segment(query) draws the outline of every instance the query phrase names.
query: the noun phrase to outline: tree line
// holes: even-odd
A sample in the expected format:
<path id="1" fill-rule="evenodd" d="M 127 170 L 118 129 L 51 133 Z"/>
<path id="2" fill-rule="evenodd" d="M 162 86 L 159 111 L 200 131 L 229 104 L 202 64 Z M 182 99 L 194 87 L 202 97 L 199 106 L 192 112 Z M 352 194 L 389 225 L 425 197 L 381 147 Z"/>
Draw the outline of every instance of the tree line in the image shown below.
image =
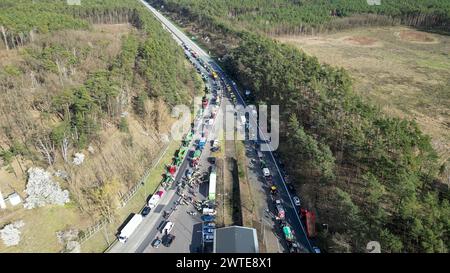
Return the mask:
<path id="1" fill-rule="evenodd" d="M 445 27 L 448 19 L 448 3 L 444 1 L 423 2 L 415 1 L 383 1 L 382 7 L 367 7 L 366 1 L 318 1 L 312 2 L 290 1 L 212 1 L 157 0 L 151 2 L 156 6 L 162 5 L 177 19 L 187 19 L 196 23 L 203 35 L 212 34 L 211 49 L 224 48 L 216 41 L 231 41 L 226 47 L 225 55 L 219 55 L 226 70 L 246 89 L 252 90 L 256 97 L 256 103 L 281 105 L 279 153 L 292 180 L 302 187 L 316 190 L 303 197 L 305 206 L 316 211 L 318 224 L 327 224 L 329 228 L 320 231 L 319 244 L 328 251 L 366 251 L 366 244 L 370 241 L 380 241 L 383 252 L 447 252 L 450 246 L 448 232 L 450 228 L 450 196 L 448 191 L 438 190 L 435 186 L 440 167 L 428 136 L 423 134 L 415 122 L 388 116 L 382 113 L 377 107 L 365 102 L 353 92 L 351 79 L 345 70 L 321 64 L 317 59 L 291 46 L 281 44 L 256 33 L 261 30 L 258 23 L 267 10 L 273 8 L 273 20 L 267 24 L 270 29 L 285 24 L 285 29 L 289 29 L 289 22 L 282 13 L 291 8 L 294 24 L 302 24 L 310 28 L 317 22 L 323 24 L 368 10 L 378 11 L 389 20 L 412 20 L 407 24 L 420 25 L 420 18 L 434 17 L 430 24 L 440 24 Z M 324 14 L 308 21 L 299 19 L 308 9 L 297 11 L 291 5 L 316 7 L 309 12 Z M 329 9 L 331 4 L 348 9 Z M 363 3 L 358 10 L 350 4 Z M 244 14 L 254 18 L 238 20 Z M 236 48 L 232 42 L 234 38 L 240 41 Z M 322 3 L 322 9 L 313 4 Z"/>
<path id="2" fill-rule="evenodd" d="M 159 131 L 158 122 L 161 112 L 169 113 L 172 105 L 189 103 L 197 80 L 195 70 L 187 65 L 182 50 L 149 12 L 136 1 L 82 1 L 82 6 L 66 6 L 64 1 L 6 1 L 0 3 L 0 14 L 22 14 L 30 17 L 29 21 L 11 17 L 11 21 L 0 20 L 13 38 L 31 33 L 40 39 L 8 40 L 7 44 L 21 62 L 0 63 L 0 164 L 13 171 L 10 164 L 17 160 L 19 167 L 25 161 L 31 164 L 74 171 L 69 186 L 71 193 L 81 208 L 96 216 L 98 206 L 102 206 L 101 213 L 108 218 L 113 206 L 108 211 L 100 199 L 110 197 L 103 194 L 102 190 L 108 188 L 108 182 L 113 174 L 100 172 L 93 178 L 80 171 L 73 170 L 70 163 L 73 153 L 88 148 L 91 144 L 95 147 L 102 147 L 101 133 L 115 125 L 123 133 L 124 145 L 132 150 L 133 140 L 128 128 L 128 116 L 141 117 L 140 124 L 149 132 L 147 141 L 154 141 L 155 151 L 149 151 L 146 147 L 133 148 L 146 156 L 134 167 L 131 162 L 119 162 L 128 155 L 121 154 L 107 160 L 108 165 L 117 166 L 122 189 L 114 187 L 116 193 L 137 181 L 140 171 L 146 168 L 160 143 L 159 134 L 167 131 Z M 93 29 L 93 23 L 128 23 L 135 27 L 117 41 L 119 49 L 106 52 L 109 35 Z M 42 19 L 41 14 L 52 14 L 52 23 Z M 100 190 L 91 192 L 93 184 Z M 92 160 L 91 164 L 99 165 L 98 160 Z M 79 40 L 67 37 L 74 34 Z M 119 151 L 128 150 L 118 146 Z M 85 31 L 70 32 L 74 29 Z M 7 13 L 14 10 L 18 13 Z M 149 107 L 152 112 L 147 114 Z"/>
<path id="3" fill-rule="evenodd" d="M 163 6 L 167 10 L 180 13 L 191 18 L 206 23 L 212 21 L 219 22 L 232 29 L 245 29 L 273 35 L 294 34 L 312 34 L 368 24 L 387 25 L 399 23 L 416 27 L 437 28 L 448 32 L 450 28 L 450 3 L 445 0 L 434 0 L 430 1 L 412 0 L 404 1 L 388 0 L 382 1 L 382 5 L 369 5 L 366 0 L 346 0 L 332 1 L 328 0 L 310 1 L 280 0 L 248 0 L 242 1 L 238 0 L 224 1 L 194 0 L 154 0 L 149 1 L 157 6 Z M 356 17 L 360 19 L 354 20 L 341 20 L 348 18 Z"/>
<path id="4" fill-rule="evenodd" d="M 439 169 L 437 156 L 430 143 L 430 138 L 422 133 L 415 122 L 386 116 L 378 109 L 366 103 L 353 93 L 351 79 L 345 70 L 318 63 L 317 58 L 309 56 L 293 47 L 251 34 L 242 35 L 241 45 L 230 51 L 224 61 L 228 70 L 244 87 L 253 91 L 259 103 L 282 104 L 280 118 L 280 154 L 290 175 L 298 184 L 315 183 L 320 187 L 328 188 L 330 213 L 337 216 L 336 222 L 329 222 L 331 232 L 345 235 L 353 251 L 363 251 L 369 239 L 380 241 L 385 251 L 400 252 L 447 252 L 450 244 L 448 233 L 450 221 L 446 218 L 450 214 L 449 196 L 442 197 L 432 186 Z M 318 216 L 320 222 L 321 213 L 319 209 Z"/>

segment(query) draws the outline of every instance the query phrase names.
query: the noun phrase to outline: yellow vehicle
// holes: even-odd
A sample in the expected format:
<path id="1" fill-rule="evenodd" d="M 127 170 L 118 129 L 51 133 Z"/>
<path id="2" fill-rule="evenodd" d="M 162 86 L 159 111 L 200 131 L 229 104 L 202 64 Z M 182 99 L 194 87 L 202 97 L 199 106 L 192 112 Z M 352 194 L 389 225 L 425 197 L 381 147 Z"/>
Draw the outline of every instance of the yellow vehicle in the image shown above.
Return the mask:
<path id="1" fill-rule="evenodd" d="M 212 75 L 213 79 L 217 79 L 218 77 L 217 73 L 214 71 L 212 71 Z"/>

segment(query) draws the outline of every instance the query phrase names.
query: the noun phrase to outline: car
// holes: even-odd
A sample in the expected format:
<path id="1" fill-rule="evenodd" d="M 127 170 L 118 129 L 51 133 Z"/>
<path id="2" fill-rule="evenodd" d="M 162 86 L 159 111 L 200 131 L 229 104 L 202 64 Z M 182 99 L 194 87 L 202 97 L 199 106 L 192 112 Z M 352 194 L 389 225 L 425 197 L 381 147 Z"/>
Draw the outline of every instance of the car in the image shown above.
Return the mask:
<path id="1" fill-rule="evenodd" d="M 204 241 L 212 241 L 214 239 L 214 235 L 212 234 L 204 234 Z"/>
<path id="2" fill-rule="evenodd" d="M 215 217 L 211 215 L 204 215 L 201 217 L 202 221 L 206 222 L 210 222 L 214 221 Z"/>
<path id="3" fill-rule="evenodd" d="M 268 168 L 263 168 L 263 175 L 266 177 L 270 176 L 270 172 Z"/>
<path id="4" fill-rule="evenodd" d="M 141 214 L 141 215 L 145 217 L 146 216 L 150 213 L 151 209 L 150 207 L 146 206 L 145 206 L 142 211 Z"/>
<path id="5" fill-rule="evenodd" d="M 314 253 L 321 253 L 320 249 L 317 247 L 313 247 Z"/>
<path id="6" fill-rule="evenodd" d="M 204 233 L 212 234 L 214 231 L 214 229 L 212 228 L 205 227 L 203 231 L 204 231 Z"/>
<path id="7" fill-rule="evenodd" d="M 301 204 L 299 197 L 295 196 L 292 198 L 294 203 L 298 208 L 299 206 L 300 208 Z"/>
<path id="8" fill-rule="evenodd" d="M 213 222 L 209 222 L 205 224 L 205 227 L 215 228 L 216 224 Z"/>
<path id="9" fill-rule="evenodd" d="M 154 248 L 158 248 L 160 246 L 161 242 L 162 241 L 158 238 L 156 238 L 152 243 L 152 247 Z"/>
<path id="10" fill-rule="evenodd" d="M 191 178 L 193 173 L 193 169 L 190 168 L 186 170 L 186 176 L 189 180 Z"/>
<path id="11" fill-rule="evenodd" d="M 216 163 L 216 157 L 209 157 L 208 159 L 209 163 L 215 165 Z"/>
<path id="12" fill-rule="evenodd" d="M 166 247 L 170 247 L 170 246 L 173 242 L 175 239 L 177 237 L 171 234 L 167 234 L 167 235 L 163 237 L 162 244 Z"/>
<path id="13" fill-rule="evenodd" d="M 171 231 L 174 225 L 174 223 L 169 221 L 165 224 L 165 225 L 161 232 L 163 234 L 169 234 Z"/>

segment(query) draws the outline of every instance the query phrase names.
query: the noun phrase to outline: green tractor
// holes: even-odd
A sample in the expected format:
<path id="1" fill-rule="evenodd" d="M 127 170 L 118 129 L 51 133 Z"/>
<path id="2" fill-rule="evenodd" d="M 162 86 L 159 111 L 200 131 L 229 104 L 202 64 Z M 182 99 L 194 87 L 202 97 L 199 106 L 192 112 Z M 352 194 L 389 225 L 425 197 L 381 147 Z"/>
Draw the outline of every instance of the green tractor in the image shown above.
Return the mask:
<path id="1" fill-rule="evenodd" d="M 261 169 L 267 168 L 267 164 L 266 164 L 265 160 L 261 159 L 260 161 L 260 165 Z"/>
<path id="2" fill-rule="evenodd" d="M 183 146 L 186 147 L 189 145 L 194 135 L 192 131 L 191 131 L 187 134 L 186 134 L 185 138 L 183 140 Z"/>
<path id="3" fill-rule="evenodd" d="M 180 166 L 186 155 L 188 150 L 188 147 L 182 146 L 177 152 L 174 158 L 173 164 L 177 166 Z"/>

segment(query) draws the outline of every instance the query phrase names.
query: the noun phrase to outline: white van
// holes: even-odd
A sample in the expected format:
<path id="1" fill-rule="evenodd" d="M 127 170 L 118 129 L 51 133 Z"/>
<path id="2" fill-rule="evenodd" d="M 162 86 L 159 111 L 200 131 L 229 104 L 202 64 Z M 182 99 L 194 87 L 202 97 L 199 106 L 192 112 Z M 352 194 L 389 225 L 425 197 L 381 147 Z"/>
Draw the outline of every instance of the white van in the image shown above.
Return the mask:
<path id="1" fill-rule="evenodd" d="M 174 224 L 174 223 L 169 221 L 169 223 L 168 221 L 164 227 L 161 232 L 163 233 L 161 234 L 169 234 L 173 228 Z"/>

